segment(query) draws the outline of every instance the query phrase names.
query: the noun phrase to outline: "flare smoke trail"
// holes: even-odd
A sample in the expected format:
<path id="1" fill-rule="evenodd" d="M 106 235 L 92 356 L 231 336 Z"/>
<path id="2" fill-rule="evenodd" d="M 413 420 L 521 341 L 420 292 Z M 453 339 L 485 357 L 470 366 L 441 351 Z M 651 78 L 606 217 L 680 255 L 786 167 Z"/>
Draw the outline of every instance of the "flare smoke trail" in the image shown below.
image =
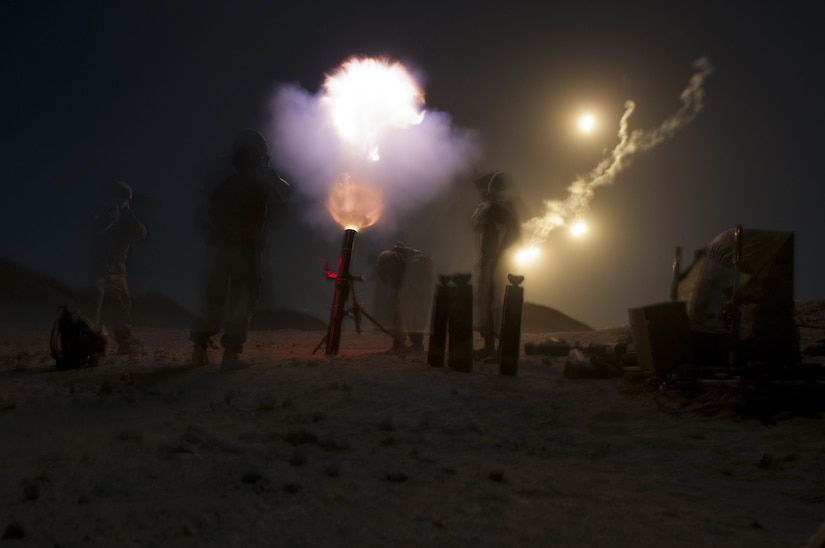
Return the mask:
<path id="1" fill-rule="evenodd" d="M 369 125 L 372 120 L 349 120 L 331 119 L 329 107 L 334 90 L 328 77 L 324 88 L 313 94 L 294 84 L 281 85 L 276 90 L 270 102 L 272 121 L 266 133 L 277 166 L 294 185 L 295 191 L 308 201 L 306 223 L 315 228 L 329 227 L 330 217 L 325 204 L 332 184 L 346 174 L 356 178 L 365 173 L 380 185 L 384 205 L 380 226 L 391 229 L 401 217 L 428 202 L 473 164 L 479 155 L 478 139 L 473 131 L 455 127 L 447 113 L 431 110 L 423 111 L 423 91 L 420 98 L 421 115 L 412 125 L 381 128 L 380 134 L 366 133 L 363 139 L 343 139 L 339 130 L 342 122 Z M 376 86 L 374 81 L 362 83 L 364 97 L 356 97 L 344 112 L 350 116 L 366 104 L 380 102 L 369 95 L 375 92 Z M 390 64 L 386 59 L 362 59 L 350 58 L 339 67 L 338 72 L 350 70 L 359 63 L 388 63 L 389 70 L 404 69 L 399 63 Z M 370 149 L 370 154 L 363 154 L 365 147 Z M 347 75 L 357 77 L 357 73 Z"/>
<path id="2" fill-rule="evenodd" d="M 683 106 L 654 129 L 639 129 L 628 132 L 628 120 L 635 108 L 635 103 L 629 99 L 625 104 L 625 111 L 620 120 L 618 135 L 620 143 L 587 175 L 579 176 L 568 188 L 569 195 L 564 201 L 548 200 L 544 201 L 544 214 L 530 219 L 522 224 L 529 244 L 537 245 L 543 243 L 554 229 L 565 225 L 568 220 L 582 214 L 588 207 L 595 194 L 596 189 L 602 186 L 612 184 L 616 176 L 624 169 L 630 165 L 630 157 L 637 153 L 649 150 L 671 137 L 681 128 L 693 120 L 703 107 L 704 91 L 702 87 L 704 80 L 714 70 L 707 58 L 701 58 L 693 63 L 696 70 L 680 97 Z"/>

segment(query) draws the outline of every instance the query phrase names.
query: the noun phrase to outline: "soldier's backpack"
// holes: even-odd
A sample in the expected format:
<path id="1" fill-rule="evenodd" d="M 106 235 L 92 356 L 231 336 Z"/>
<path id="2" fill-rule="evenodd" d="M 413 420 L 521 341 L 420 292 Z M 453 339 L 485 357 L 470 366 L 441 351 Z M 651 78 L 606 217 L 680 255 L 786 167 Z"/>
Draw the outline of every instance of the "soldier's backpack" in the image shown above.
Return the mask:
<path id="1" fill-rule="evenodd" d="M 50 341 L 50 349 L 51 355 L 56 361 L 56 366 L 58 370 L 62 371 L 87 367 L 96 367 L 103 362 L 107 354 L 107 340 L 104 334 L 94 328 L 90 321 L 76 311 L 70 309 L 66 306 L 62 306 L 60 314 L 53 324 Z"/>

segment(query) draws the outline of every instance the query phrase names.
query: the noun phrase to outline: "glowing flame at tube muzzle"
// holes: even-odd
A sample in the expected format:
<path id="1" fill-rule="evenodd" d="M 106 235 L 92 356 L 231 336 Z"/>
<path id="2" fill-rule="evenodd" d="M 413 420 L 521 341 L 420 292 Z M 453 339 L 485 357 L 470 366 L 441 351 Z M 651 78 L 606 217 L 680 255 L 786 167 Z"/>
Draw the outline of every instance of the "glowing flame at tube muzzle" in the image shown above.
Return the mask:
<path id="1" fill-rule="evenodd" d="M 383 200 L 380 192 L 366 184 L 353 182 L 348 176 L 342 181 L 333 184 L 330 189 L 327 202 L 327 207 L 334 220 L 344 229 L 352 229 L 357 231 L 375 224 L 379 219 L 383 211 Z"/>

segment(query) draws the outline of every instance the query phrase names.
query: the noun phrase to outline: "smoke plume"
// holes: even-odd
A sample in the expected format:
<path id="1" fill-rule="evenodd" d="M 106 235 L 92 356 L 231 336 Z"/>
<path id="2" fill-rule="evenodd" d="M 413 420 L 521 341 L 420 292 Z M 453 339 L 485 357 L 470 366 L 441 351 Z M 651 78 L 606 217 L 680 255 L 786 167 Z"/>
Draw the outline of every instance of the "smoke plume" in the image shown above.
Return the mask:
<path id="1" fill-rule="evenodd" d="M 526 238 L 530 244 L 537 245 L 545 241 L 551 232 L 586 211 L 598 188 L 613 183 L 617 175 L 630 164 L 630 159 L 634 154 L 650 150 L 672 136 L 681 128 L 692 121 L 703 107 L 704 91 L 702 87 L 704 80 L 713 70 L 709 61 L 705 57 L 694 62 L 695 72 L 690 79 L 688 85 L 680 95 L 681 107 L 672 115 L 654 129 L 638 129 L 628 132 L 628 121 L 635 108 L 635 103 L 629 99 L 625 104 L 625 110 L 620 120 L 618 135 L 620 141 L 611 152 L 588 174 L 579 176 L 568 188 L 568 197 L 564 200 L 545 200 L 543 215 L 529 219 L 523 225 Z"/>
<path id="2" fill-rule="evenodd" d="M 379 189 L 385 205 L 379 224 L 384 228 L 393 228 L 403 217 L 434 198 L 458 176 L 470 168 L 479 156 L 479 148 L 476 135 L 470 130 L 455 127 L 450 116 L 443 112 L 428 110 L 417 124 L 406 127 L 386 127 L 375 138 L 380 149 L 380 159 L 372 161 L 341 138 L 329 111 L 328 86 L 314 94 L 293 83 L 278 86 L 270 100 L 271 124 L 265 132 L 269 142 L 275 167 L 290 181 L 295 192 L 305 200 L 306 223 L 315 228 L 328 228 L 331 220 L 325 204 L 332 184 L 343 179 L 367 179 Z"/>

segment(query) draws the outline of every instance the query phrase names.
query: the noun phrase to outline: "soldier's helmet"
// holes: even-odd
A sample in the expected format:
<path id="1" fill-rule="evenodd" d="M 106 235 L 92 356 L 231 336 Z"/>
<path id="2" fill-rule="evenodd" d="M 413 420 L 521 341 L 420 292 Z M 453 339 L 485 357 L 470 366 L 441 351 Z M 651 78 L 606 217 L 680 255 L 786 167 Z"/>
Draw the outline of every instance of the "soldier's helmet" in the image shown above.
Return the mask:
<path id="1" fill-rule="evenodd" d="M 502 196 L 506 192 L 510 185 L 510 179 L 509 175 L 502 171 L 498 171 L 492 175 L 488 183 L 487 193 L 492 197 Z"/>
<path id="2" fill-rule="evenodd" d="M 118 201 L 127 200 L 131 201 L 133 197 L 133 192 L 131 186 L 126 183 L 122 181 L 115 181 L 111 188 L 112 196 Z"/>
<path id="3" fill-rule="evenodd" d="M 386 250 L 379 254 L 376 265 L 376 272 L 380 280 L 385 283 L 392 285 L 397 285 L 401 283 L 403 279 L 404 267 L 403 257 L 395 250 Z"/>
<path id="4" fill-rule="evenodd" d="M 269 156 L 266 141 L 261 133 L 250 129 L 244 129 L 236 136 L 233 147 L 233 164 L 237 167 L 249 165 L 268 165 L 269 161 Z"/>

